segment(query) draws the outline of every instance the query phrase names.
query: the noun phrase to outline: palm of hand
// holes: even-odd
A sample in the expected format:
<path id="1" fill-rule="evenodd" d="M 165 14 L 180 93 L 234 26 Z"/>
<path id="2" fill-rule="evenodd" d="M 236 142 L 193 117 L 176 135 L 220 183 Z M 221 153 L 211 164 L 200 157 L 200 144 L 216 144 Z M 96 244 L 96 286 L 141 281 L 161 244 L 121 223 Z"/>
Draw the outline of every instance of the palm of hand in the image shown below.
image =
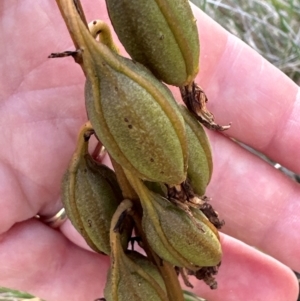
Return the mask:
<path id="1" fill-rule="evenodd" d="M 1 176 L 0 199 L 3 210 L 0 221 L 1 241 L 0 248 L 1 284 L 33 292 L 48 300 L 91 300 L 101 296 L 108 259 L 80 248 L 68 241 L 60 232 L 51 229 L 31 218 L 38 214 L 52 214 L 60 208 L 60 181 L 74 147 L 78 129 L 86 119 L 83 97 L 83 76 L 79 67 L 66 59 L 51 60 L 46 57 L 52 52 L 70 49 L 71 43 L 64 24 L 54 3 L 43 0 L 32 2 L 32 5 L 5 0 L 2 4 L 0 25 L 2 61 L 0 66 L 2 79 L 0 113 L 3 146 L 0 152 L 0 172 Z M 198 80 L 210 97 L 211 108 L 220 124 L 234 121 L 230 135 L 263 151 L 283 164 L 300 172 L 300 161 L 293 157 L 295 149 L 299 148 L 299 140 L 295 133 L 300 124 L 295 118 L 299 103 L 298 88 L 274 68 L 263 61 L 260 57 L 228 35 L 212 22 L 198 12 L 201 29 L 202 52 L 201 73 Z M 261 249 L 296 270 L 300 269 L 298 257 L 300 247 L 297 231 L 300 221 L 297 215 L 299 187 L 264 163 L 219 134 L 210 133 L 214 151 L 215 167 L 213 179 L 207 193 L 226 222 L 225 232 Z M 261 300 L 295 300 L 297 292 L 296 282 L 289 270 L 278 262 L 227 236 L 223 236 L 224 259 L 218 279 L 219 289 L 213 292 L 201 285 L 197 285 L 197 290 L 210 300 Z M 103 0 L 93 15 L 105 10 Z M 280 86 L 271 86 L 280 81 Z M 75 290 L 74 283 L 79 283 Z"/>

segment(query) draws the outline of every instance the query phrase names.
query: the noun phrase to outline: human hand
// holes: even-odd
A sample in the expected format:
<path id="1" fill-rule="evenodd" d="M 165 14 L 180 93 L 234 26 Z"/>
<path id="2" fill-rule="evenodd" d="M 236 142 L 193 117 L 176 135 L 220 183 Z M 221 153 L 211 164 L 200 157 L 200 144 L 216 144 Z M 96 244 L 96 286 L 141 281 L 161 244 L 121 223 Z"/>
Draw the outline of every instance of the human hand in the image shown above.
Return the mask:
<path id="1" fill-rule="evenodd" d="M 0 199 L 2 211 L 0 222 L 0 285 L 27 291 L 50 301 L 74 301 L 93 300 L 102 296 L 109 261 L 107 257 L 86 250 L 84 243 L 68 221 L 57 232 L 34 218 L 37 213 L 51 216 L 61 208 L 60 193 L 60 181 L 74 149 L 78 130 L 86 120 L 83 96 L 84 77 L 78 65 L 74 64 L 71 58 L 51 60 L 46 58 L 50 53 L 73 49 L 69 35 L 54 1 L 43 0 L 22 2 L 15 0 L 2 0 L 0 13 L 1 49 L 1 89 L 0 116 L 2 132 L 2 147 L 0 151 Z M 226 223 L 222 237 L 223 258 L 218 277 L 218 289 L 213 291 L 200 282 L 195 282 L 195 292 L 211 301 L 224 300 L 251 300 L 294 301 L 297 297 L 298 288 L 296 279 L 289 268 L 300 271 L 299 208 L 299 186 L 278 171 L 219 133 L 209 132 L 214 155 L 214 170 L 212 179 L 206 194 L 212 198 L 212 203 Z M 194 9 L 199 26 L 201 45 L 201 56 L 200 73 L 196 81 L 203 87 L 209 99 L 208 106 L 215 115 L 216 121 L 222 125 L 232 121 L 232 127 L 226 134 L 249 145 L 296 172 L 300 173 L 300 160 L 296 150 L 300 147 L 299 130 L 300 96 L 299 87 L 243 43 L 228 33 L 197 9 Z M 92 5 L 86 0 L 83 3 L 89 21 L 98 17 L 108 22 L 104 0 Z M 265 253 L 260 252 L 249 246 L 254 246 Z"/>

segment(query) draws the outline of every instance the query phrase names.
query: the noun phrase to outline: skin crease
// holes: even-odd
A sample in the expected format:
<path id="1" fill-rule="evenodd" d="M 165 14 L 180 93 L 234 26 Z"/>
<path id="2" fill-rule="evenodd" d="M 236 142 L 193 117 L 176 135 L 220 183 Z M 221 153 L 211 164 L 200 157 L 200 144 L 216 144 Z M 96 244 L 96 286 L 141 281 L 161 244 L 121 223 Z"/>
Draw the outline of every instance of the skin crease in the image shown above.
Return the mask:
<path id="1" fill-rule="evenodd" d="M 39 296 L 48 301 L 74 301 L 93 300 L 102 296 L 108 264 L 108 258 L 89 251 L 68 221 L 61 227 L 61 231 L 52 229 L 33 218 L 38 213 L 50 215 L 61 209 L 60 194 L 60 180 L 74 149 L 77 133 L 80 127 L 86 120 L 83 96 L 83 74 L 71 58 L 50 60 L 46 58 L 50 53 L 73 49 L 68 33 L 54 1 L 44 0 L 27 1 L 1 0 L 0 5 L 0 78 L 0 121 L 2 146 L 0 150 L 0 204 L 1 208 L 0 231 L 0 280 L 1 286 L 24 290 Z M 299 237 L 300 219 L 299 186 L 283 175 L 221 134 L 209 132 L 214 158 L 214 173 L 206 194 L 212 197 L 212 203 L 226 222 L 222 235 L 223 259 L 217 280 L 219 285 L 217 290 L 213 291 L 203 284 L 192 280 L 197 293 L 211 301 L 265 300 L 282 301 L 296 301 L 298 292 L 297 281 L 290 269 L 300 271 L 300 241 Z M 205 90 L 209 99 L 209 107 L 220 124 L 232 123 L 232 127 L 226 134 L 258 149 L 276 161 L 296 172 L 300 173 L 300 157 L 295 154 L 300 145 L 299 133 L 300 99 L 299 87 L 243 43 L 228 33 L 199 10 L 194 9 L 200 31 L 201 49 L 200 73 L 196 80 Z M 82 1 L 88 20 L 99 18 L 108 21 L 104 1 L 86 1 Z"/>

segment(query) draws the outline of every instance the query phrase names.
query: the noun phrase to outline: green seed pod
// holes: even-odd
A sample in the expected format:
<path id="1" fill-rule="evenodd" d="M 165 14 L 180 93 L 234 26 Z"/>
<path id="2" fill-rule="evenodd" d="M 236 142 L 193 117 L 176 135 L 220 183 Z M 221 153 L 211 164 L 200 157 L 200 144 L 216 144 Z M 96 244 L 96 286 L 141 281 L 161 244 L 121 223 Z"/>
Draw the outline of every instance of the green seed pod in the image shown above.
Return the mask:
<path id="1" fill-rule="evenodd" d="M 205 194 L 206 188 L 211 178 L 213 166 L 212 156 L 210 144 L 207 136 L 201 124 L 196 120 L 195 116 L 190 113 L 184 106 L 180 106 L 182 114 L 184 118 L 186 127 L 186 132 L 188 143 L 188 153 L 189 151 L 187 176 L 193 189 L 195 193 L 201 196 Z"/>
<path id="2" fill-rule="evenodd" d="M 81 134 L 79 140 L 78 147 L 72 159 L 69 167 L 64 176 L 62 186 L 62 199 L 67 215 L 76 229 L 84 238 L 90 247 L 94 250 L 101 253 L 110 254 L 109 232 L 111 219 L 122 198 L 122 194 L 117 182 L 114 172 L 107 167 L 93 160 L 91 156 L 87 153 L 87 143 Z M 123 244 L 127 244 L 126 240 Z"/>
<path id="3" fill-rule="evenodd" d="M 160 195 L 148 190 L 144 184 L 138 179 L 128 173 L 127 176 L 140 198 L 143 209 L 143 215 L 142 224 L 149 244 L 156 253 L 163 259 L 176 266 L 188 268 L 194 270 L 200 267 L 211 266 L 217 265 L 221 259 L 221 248 L 217 231 L 204 215 L 199 211 L 192 216 Z"/>
<path id="4" fill-rule="evenodd" d="M 168 299 L 164 282 L 157 268 L 146 257 L 135 251 L 128 251 L 114 259 L 114 262 L 108 273 L 106 287 L 105 285 L 104 295 L 107 301 L 146 301 L 150 300 L 161 301 L 167 301 Z"/>
<path id="5" fill-rule="evenodd" d="M 87 79 L 85 88 L 86 104 L 88 115 L 96 134 L 115 161 L 141 178 L 146 180 L 171 184 L 178 184 L 186 179 L 187 161 L 187 144 L 185 132 L 184 120 L 174 99 L 171 92 L 161 82 L 156 79 L 148 69 L 141 65 L 118 55 L 105 45 L 96 41 L 82 22 L 72 1 L 68 1 L 64 6 L 64 12 L 65 20 L 73 39 L 81 50 L 81 59 Z"/>
<path id="6" fill-rule="evenodd" d="M 106 301 L 144 301 L 152 300 L 163 301 L 168 301 L 165 284 L 156 266 L 149 261 L 149 259 L 137 252 L 125 250 L 121 243 L 123 234 L 121 230 L 123 221 L 126 216 L 126 212 L 131 211 L 133 205 L 131 201 L 125 198 L 119 205 L 112 218 L 110 232 L 111 256 L 111 266 L 107 275 L 107 280 L 104 292 Z"/>
<path id="7" fill-rule="evenodd" d="M 105 146 L 112 157 L 121 165 L 134 172 L 142 178 L 150 181 L 163 182 L 171 184 L 180 183 L 186 179 L 187 159 L 187 147 L 183 120 L 170 92 L 142 66 L 131 61 L 110 53 L 119 65 L 113 66 L 105 63 L 97 65 L 95 61 L 95 71 L 99 77 L 99 82 L 97 86 L 88 78 L 86 84 L 86 106 L 89 118 L 99 138 Z"/>
<path id="8" fill-rule="evenodd" d="M 109 15 L 115 30 L 121 42 L 132 58 L 146 66 L 154 73 L 156 77 L 169 84 L 179 86 L 184 86 L 190 84 L 198 73 L 199 65 L 199 41 L 196 21 L 187 0 L 155 0 L 151 1 L 147 0 L 106 0 Z"/>
<path id="9" fill-rule="evenodd" d="M 95 92 L 89 79 L 86 84 L 86 104 L 88 115 L 97 135 L 114 159 L 121 165 L 134 172 L 142 178 L 151 181 L 173 184 L 180 183 L 186 179 L 187 158 L 186 153 L 187 147 L 183 121 L 179 111 L 168 90 L 140 65 L 119 57 L 119 61 L 125 66 L 127 65 L 134 73 L 136 80 L 109 67 L 100 73 L 104 77 L 100 78 L 100 91 Z M 139 79 L 149 82 L 150 88 L 155 88 L 154 94 L 148 87 L 139 85 Z M 159 92 L 161 98 L 157 98 L 156 92 Z M 102 70 L 106 67 L 102 65 Z"/>

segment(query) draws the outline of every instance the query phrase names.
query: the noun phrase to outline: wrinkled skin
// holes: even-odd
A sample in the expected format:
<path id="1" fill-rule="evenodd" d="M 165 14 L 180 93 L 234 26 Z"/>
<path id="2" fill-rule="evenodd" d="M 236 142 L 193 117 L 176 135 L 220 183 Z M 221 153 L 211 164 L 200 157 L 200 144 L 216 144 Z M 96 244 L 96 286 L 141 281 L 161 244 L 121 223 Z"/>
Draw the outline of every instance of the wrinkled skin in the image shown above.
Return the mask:
<path id="1" fill-rule="evenodd" d="M 47 60 L 49 53 L 73 49 L 72 44 L 54 1 L 40 0 L 32 1 L 2 0 L 0 4 L 0 78 L 0 114 L 1 136 L 0 163 L 0 202 L 1 208 L 0 231 L 0 285 L 28 291 L 50 301 L 73 301 L 92 300 L 102 295 L 108 258 L 89 251 L 68 221 L 58 230 L 51 229 L 34 218 L 37 213 L 50 215 L 60 209 L 60 179 L 73 151 L 79 126 L 86 120 L 83 96 L 83 74 L 71 58 Z M 211 301 L 264 300 L 283 301 L 295 301 L 298 293 L 297 281 L 289 268 L 300 271 L 299 206 L 300 190 L 299 186 L 273 168 L 220 134 L 209 132 L 214 154 L 214 172 L 207 194 L 213 198 L 213 204 L 226 221 L 222 243 L 224 253 L 223 262 L 217 279 L 219 284 L 218 290 L 212 291 L 203 284 L 196 284 L 195 291 Z M 296 172 L 300 173 L 300 156 L 296 154 L 300 147 L 300 92 L 298 87 L 280 72 L 247 46 L 231 35 L 197 9 L 194 9 L 200 30 L 201 50 L 201 70 L 197 79 L 209 97 L 209 107 L 214 113 L 218 123 L 226 124 L 232 120 L 232 127 L 227 134 L 248 144 Z M 107 20 L 104 1 L 85 1 L 83 3 L 89 20 L 96 17 Z M 262 253 L 249 246 L 261 249 Z"/>

